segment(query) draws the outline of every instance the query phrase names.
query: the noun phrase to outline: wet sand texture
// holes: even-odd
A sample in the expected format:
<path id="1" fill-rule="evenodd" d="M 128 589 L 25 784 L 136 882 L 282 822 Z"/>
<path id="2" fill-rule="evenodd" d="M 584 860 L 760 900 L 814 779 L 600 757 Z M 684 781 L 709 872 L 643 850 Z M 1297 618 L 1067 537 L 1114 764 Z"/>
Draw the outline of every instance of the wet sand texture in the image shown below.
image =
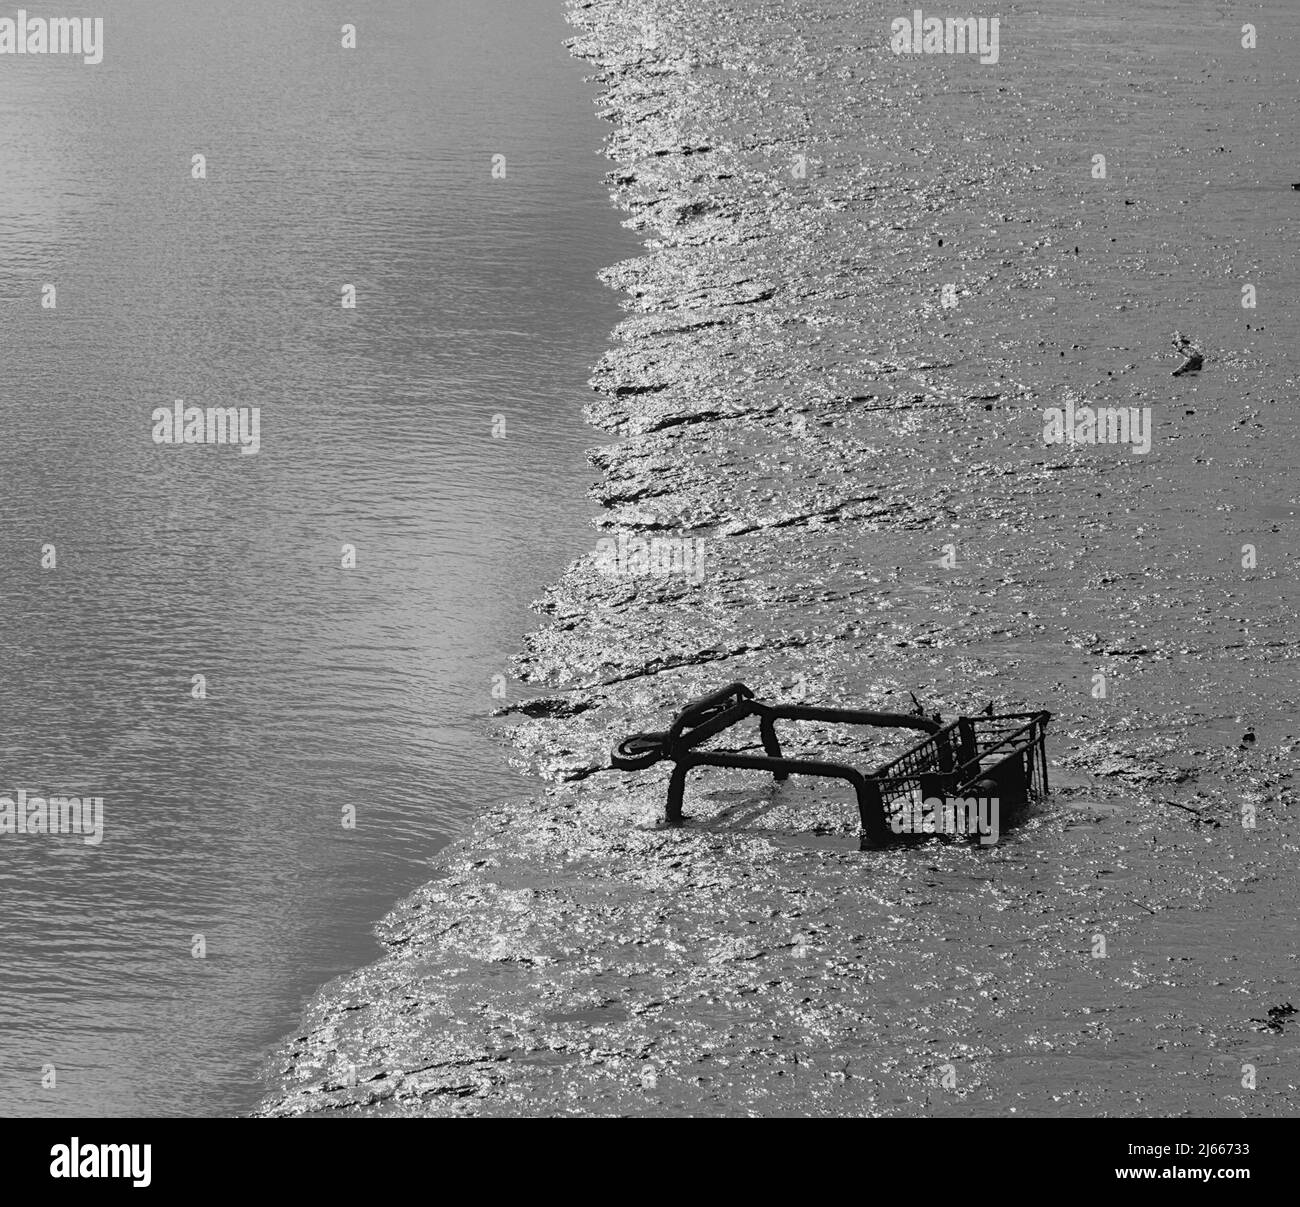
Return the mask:
<path id="1" fill-rule="evenodd" d="M 1299 15 L 1265 4 L 1274 40 L 1250 58 L 1214 4 L 1137 3 L 1104 20 L 1062 0 L 1002 10 L 1000 64 L 889 53 L 891 7 L 796 0 L 615 0 L 571 6 L 575 50 L 599 73 L 616 200 L 646 239 L 646 255 L 607 271 L 628 310 L 594 376 L 590 421 L 612 437 L 596 454 L 599 539 L 624 535 L 704 540 L 704 576 L 601 574 L 593 552 L 549 591 L 516 670 L 538 699 L 504 718 L 519 758 L 549 781 L 544 796 L 495 808 L 437 860 L 437 876 L 381 923 L 388 957 L 325 988 L 275 1062 L 263 1113 L 451 1114 L 1271 1115 L 1300 1106 L 1295 1027 L 1278 1008 L 1295 999 L 1296 907 L 1296 338 L 1294 147 L 1278 90 L 1294 87 Z M 1049 707 L 1053 797 L 995 848 L 939 841 L 918 849 L 859 854 L 853 794 L 831 780 L 770 784 L 751 772 L 700 771 L 689 781 L 684 828 L 659 827 L 669 767 L 607 771 L 609 747 L 632 730 L 662 729 L 681 702 L 736 679 L 774 698 L 906 712 L 913 690 L 930 712 Z M 1152 449 L 1043 443 L 1045 407 L 1152 407 Z M 907 739 L 808 724 L 790 752 L 874 766 Z M 1179 376 L 1181 336 L 1202 353 L 1203 367 Z M 1259 286 L 1258 308 L 1240 308 L 1243 283 Z"/>

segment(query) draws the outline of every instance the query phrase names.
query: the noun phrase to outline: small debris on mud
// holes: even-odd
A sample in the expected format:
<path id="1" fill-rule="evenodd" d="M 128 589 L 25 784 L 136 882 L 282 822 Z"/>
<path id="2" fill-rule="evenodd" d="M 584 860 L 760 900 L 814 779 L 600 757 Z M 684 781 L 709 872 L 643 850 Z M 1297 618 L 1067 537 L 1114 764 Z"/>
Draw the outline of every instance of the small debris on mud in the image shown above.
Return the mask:
<path id="1" fill-rule="evenodd" d="M 1267 1032 L 1282 1033 L 1286 1021 L 1297 1012 L 1296 1008 L 1289 1002 L 1282 1005 L 1269 1007 L 1266 1019 L 1250 1019 L 1251 1022 L 1259 1024 L 1255 1029 L 1259 1031 Z"/>

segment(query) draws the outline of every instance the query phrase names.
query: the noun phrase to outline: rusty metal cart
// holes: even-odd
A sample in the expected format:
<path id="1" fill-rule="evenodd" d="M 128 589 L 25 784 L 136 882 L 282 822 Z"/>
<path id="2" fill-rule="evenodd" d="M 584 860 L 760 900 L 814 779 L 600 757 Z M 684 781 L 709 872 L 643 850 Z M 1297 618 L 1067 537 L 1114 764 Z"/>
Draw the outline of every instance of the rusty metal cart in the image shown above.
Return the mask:
<path id="1" fill-rule="evenodd" d="M 738 681 L 690 703 L 678 714 L 667 731 L 632 734 L 612 751 L 613 768 L 640 770 L 666 759 L 674 763 L 667 794 L 666 821 L 680 824 L 686 777 L 694 767 L 706 766 L 767 772 L 780 782 L 793 774 L 842 779 L 853 785 L 858 805 L 861 849 L 881 848 L 896 837 L 893 822 L 900 812 L 936 798 L 942 801 L 973 797 L 996 798 L 1003 813 L 1016 811 L 1049 791 L 1044 732 L 1052 714 L 1046 711 L 994 714 L 990 710 L 973 717 L 960 717 L 949 724 L 921 715 L 799 705 L 770 705 L 759 702 L 749 688 Z M 825 760 L 783 757 L 775 722 L 803 720 L 919 730 L 927 736 L 903 754 L 872 772 Z M 701 748 L 709 739 L 749 717 L 758 717 L 763 755 Z"/>

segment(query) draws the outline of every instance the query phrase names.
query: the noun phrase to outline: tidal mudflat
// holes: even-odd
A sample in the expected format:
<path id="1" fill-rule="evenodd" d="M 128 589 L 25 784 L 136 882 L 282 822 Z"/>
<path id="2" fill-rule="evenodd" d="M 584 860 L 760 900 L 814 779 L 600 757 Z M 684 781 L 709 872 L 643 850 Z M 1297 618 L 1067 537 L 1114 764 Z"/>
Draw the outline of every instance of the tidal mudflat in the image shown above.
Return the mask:
<path id="1" fill-rule="evenodd" d="M 1101 16 L 1061 0 L 1001 9 L 999 59 L 891 52 L 892 6 L 811 0 L 610 0 L 571 5 L 575 53 L 592 63 L 610 122 L 611 189 L 647 251 L 605 273 L 627 311 L 593 377 L 589 420 L 611 438 L 592 455 L 599 477 L 593 550 L 548 591 L 515 670 L 531 696 L 501 718 L 520 760 L 551 785 L 536 799 L 491 810 L 438 860 L 435 877 L 381 923 L 386 958 L 325 988 L 275 1062 L 261 1113 L 444 1114 L 1281 1115 L 1300 1108 L 1296 1000 L 1296 480 L 1297 290 L 1291 115 L 1300 14 L 1283 3 L 1261 5 L 1255 50 L 1215 4 L 1140 2 Z M 660 826 L 668 770 L 609 771 L 609 748 L 631 731 L 660 727 L 685 700 L 735 679 L 771 697 L 905 711 L 915 698 L 946 717 L 983 708 L 1050 708 L 1051 799 L 995 846 L 937 841 L 920 849 L 858 852 L 856 811 L 841 785 L 715 771 L 692 778 L 683 828 Z M 797 753 L 875 764 L 897 747 L 840 728 L 807 725 Z M 623 551 L 652 540 L 690 542 L 657 566 Z"/>

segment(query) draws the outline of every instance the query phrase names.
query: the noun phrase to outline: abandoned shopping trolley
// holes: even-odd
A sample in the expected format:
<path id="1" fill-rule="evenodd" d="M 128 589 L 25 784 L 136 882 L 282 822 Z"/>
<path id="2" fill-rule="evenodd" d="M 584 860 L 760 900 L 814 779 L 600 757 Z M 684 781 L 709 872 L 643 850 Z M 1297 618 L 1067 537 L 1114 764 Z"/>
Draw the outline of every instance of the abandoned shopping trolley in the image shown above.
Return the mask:
<path id="1" fill-rule="evenodd" d="M 780 782 L 793 774 L 842 779 L 854 786 L 859 811 L 861 849 L 883 847 L 899 832 L 899 816 L 917 813 L 927 801 L 949 802 L 966 798 L 995 799 L 1004 817 L 1049 791 L 1044 732 L 1052 714 L 1046 711 L 994 714 L 990 711 L 943 724 L 939 717 L 800 705 L 769 705 L 759 702 L 743 683 L 734 683 L 688 704 L 676 717 L 667 731 L 634 734 L 619 744 L 611 755 L 614 768 L 637 771 L 667 758 L 675 764 L 668 785 L 666 821 L 680 824 L 686 777 L 694 767 L 705 766 L 769 772 Z M 904 728 L 922 731 L 926 736 L 902 755 L 869 773 L 832 761 L 783 757 L 776 729 L 777 720 L 807 721 Z M 758 717 L 763 755 L 699 748 L 711 738 L 748 717 Z"/>

